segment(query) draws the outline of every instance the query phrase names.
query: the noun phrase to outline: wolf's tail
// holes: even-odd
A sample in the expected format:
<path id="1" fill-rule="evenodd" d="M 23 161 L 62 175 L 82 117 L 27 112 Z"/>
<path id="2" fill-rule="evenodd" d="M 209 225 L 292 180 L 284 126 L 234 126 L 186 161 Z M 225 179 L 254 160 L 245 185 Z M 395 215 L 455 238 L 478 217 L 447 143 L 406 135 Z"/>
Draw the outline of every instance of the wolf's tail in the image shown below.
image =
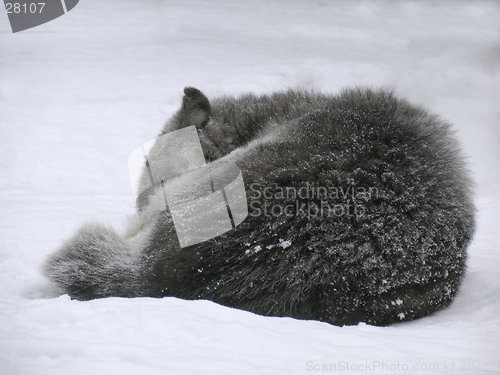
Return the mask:
<path id="1" fill-rule="evenodd" d="M 87 223 L 72 237 L 63 244 L 61 248 L 47 259 L 43 266 L 43 270 L 46 276 L 57 284 L 62 290 L 73 298 L 85 300 L 110 296 L 120 296 L 125 297 L 139 294 L 138 289 L 139 268 L 137 259 L 137 255 L 131 254 L 128 244 L 112 229 L 97 223 Z"/>

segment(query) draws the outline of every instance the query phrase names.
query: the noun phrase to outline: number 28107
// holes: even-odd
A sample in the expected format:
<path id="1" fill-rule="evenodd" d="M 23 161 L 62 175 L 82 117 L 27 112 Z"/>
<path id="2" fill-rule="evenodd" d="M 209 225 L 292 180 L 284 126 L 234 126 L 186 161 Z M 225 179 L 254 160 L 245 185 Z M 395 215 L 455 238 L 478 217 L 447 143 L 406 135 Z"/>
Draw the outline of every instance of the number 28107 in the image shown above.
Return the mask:
<path id="1" fill-rule="evenodd" d="M 22 4 L 18 3 L 5 3 L 5 5 L 7 13 L 12 13 L 16 14 L 23 13 L 41 13 L 45 5 L 45 3 L 31 3 L 27 4 L 27 3 Z"/>

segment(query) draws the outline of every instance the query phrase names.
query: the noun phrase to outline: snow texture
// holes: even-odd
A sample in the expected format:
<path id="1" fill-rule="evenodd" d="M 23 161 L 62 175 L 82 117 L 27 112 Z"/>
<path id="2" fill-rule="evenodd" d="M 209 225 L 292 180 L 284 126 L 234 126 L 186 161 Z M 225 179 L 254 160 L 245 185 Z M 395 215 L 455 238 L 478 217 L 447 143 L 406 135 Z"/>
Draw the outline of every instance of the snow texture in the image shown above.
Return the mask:
<path id="1" fill-rule="evenodd" d="M 373 373 L 402 373 L 406 372 L 500 374 L 500 262 L 498 222 L 500 218 L 500 4 L 495 1 L 311 1 L 195 2 L 83 0 L 65 17 L 13 35 L 4 9 L 0 18 L 0 286 L 0 374 L 296 374 L 344 372 Z M 320 322 L 258 316 L 205 301 L 185 301 L 173 298 L 111 298 L 82 302 L 59 294 L 41 274 L 39 264 L 86 220 L 94 219 L 124 230 L 134 216 L 134 204 L 127 168 L 127 156 L 138 146 L 156 136 L 166 120 L 179 107 L 184 85 L 200 88 L 209 98 L 246 92 L 266 93 L 293 85 L 333 93 L 346 86 L 361 85 L 392 87 L 403 97 L 441 115 L 454 124 L 476 179 L 477 231 L 469 251 L 468 271 L 457 297 L 450 307 L 424 319 L 382 327 L 362 325 L 341 328 Z"/>

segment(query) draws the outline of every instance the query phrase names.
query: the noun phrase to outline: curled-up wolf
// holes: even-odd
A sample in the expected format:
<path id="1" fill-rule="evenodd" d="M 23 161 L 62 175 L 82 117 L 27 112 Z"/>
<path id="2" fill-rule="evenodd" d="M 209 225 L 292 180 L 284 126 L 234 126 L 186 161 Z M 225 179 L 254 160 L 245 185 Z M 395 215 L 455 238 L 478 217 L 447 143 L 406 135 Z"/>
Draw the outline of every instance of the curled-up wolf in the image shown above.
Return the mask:
<path id="1" fill-rule="evenodd" d="M 346 89 L 336 96 L 299 90 L 290 90 L 261 96 L 221 97 L 211 101 L 199 90 L 187 86 L 180 110 L 168 121 L 161 135 L 195 125 L 207 166 L 192 173 L 180 174 L 138 200 L 138 217 L 124 236 L 101 224 L 87 223 L 44 263 L 44 273 L 73 298 L 84 300 L 113 296 L 131 297 L 140 296 L 203 299 L 264 315 L 320 320 L 336 325 L 351 325 L 360 322 L 381 325 L 423 317 L 449 305 L 455 296 L 465 271 L 467 247 L 472 238 L 475 226 L 470 179 L 457 143 L 448 123 L 387 91 L 366 89 Z M 220 235 L 189 246 L 181 247 L 169 208 L 165 206 L 164 191 L 172 187 L 186 200 L 213 176 L 222 176 L 232 164 L 242 172 L 249 214 L 240 224 Z M 166 151 L 155 160 L 172 175 L 183 169 L 176 155 Z"/>

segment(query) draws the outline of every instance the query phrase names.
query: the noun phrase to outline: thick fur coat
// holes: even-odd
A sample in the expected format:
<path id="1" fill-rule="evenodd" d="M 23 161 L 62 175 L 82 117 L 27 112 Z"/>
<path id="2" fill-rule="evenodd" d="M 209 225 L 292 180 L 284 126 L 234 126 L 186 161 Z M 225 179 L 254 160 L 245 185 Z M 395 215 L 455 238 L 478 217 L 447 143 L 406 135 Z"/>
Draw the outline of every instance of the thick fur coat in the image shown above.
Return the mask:
<path id="1" fill-rule="evenodd" d="M 229 164 L 236 164 L 242 172 L 248 201 L 248 217 L 235 228 L 215 238 L 184 248 L 180 248 L 172 219 L 159 188 L 139 202 L 137 221 L 124 236 L 100 224 L 87 223 L 44 263 L 44 273 L 73 298 L 84 300 L 112 296 L 171 296 L 187 299 L 206 299 L 225 305 L 265 315 L 319 320 L 338 325 L 365 323 L 380 325 L 423 317 L 449 305 L 457 293 L 466 266 L 466 249 L 473 235 L 475 225 L 470 181 L 461 152 L 448 124 L 438 117 L 412 105 L 390 92 L 365 89 L 348 89 L 335 96 L 297 90 L 291 90 L 261 96 L 221 97 L 210 102 L 197 88 L 186 88 L 181 109 L 169 120 L 161 134 L 195 125 L 211 175 L 222 175 Z M 197 174 L 175 178 L 165 186 L 190 186 L 183 193 L 188 200 L 195 186 L 209 178 L 206 169 Z M 168 157 L 161 160 L 166 169 L 176 169 L 176 159 Z"/>

